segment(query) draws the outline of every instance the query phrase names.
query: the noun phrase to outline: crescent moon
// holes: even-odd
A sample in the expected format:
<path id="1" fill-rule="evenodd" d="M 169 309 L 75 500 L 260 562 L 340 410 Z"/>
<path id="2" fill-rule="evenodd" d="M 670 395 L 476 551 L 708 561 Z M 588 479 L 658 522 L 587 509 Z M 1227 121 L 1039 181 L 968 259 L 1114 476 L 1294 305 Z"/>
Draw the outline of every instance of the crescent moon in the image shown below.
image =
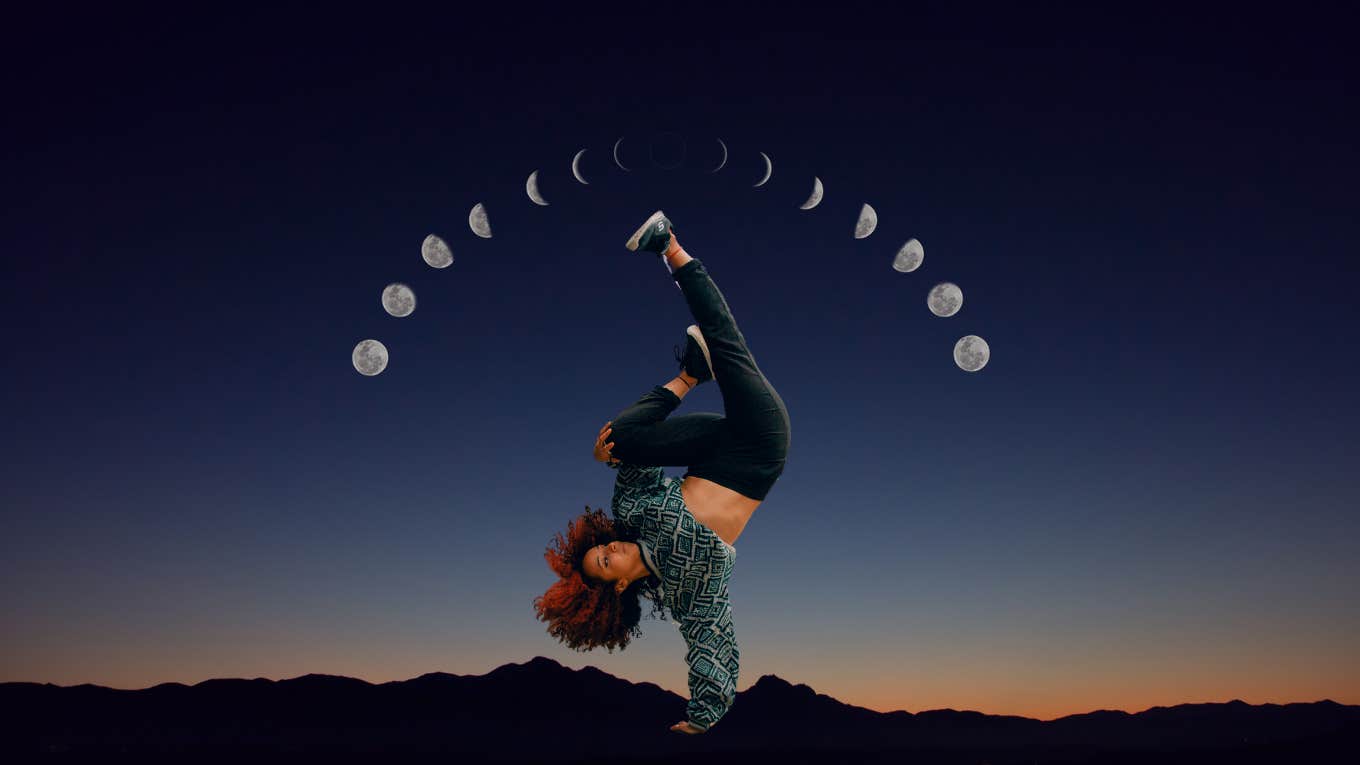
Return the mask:
<path id="1" fill-rule="evenodd" d="M 723 141 L 719 137 L 718 141 L 723 151 L 722 159 L 718 166 L 708 172 L 715 173 L 722 169 L 728 158 L 728 150 Z"/>
<path id="2" fill-rule="evenodd" d="M 613 150 L 613 156 L 618 167 L 626 172 L 630 172 L 629 168 L 623 166 L 618 156 L 618 149 L 624 137 L 620 137 L 616 143 Z"/>
<path id="3" fill-rule="evenodd" d="M 823 185 L 819 178 L 814 177 L 814 185 L 812 193 L 809 197 L 800 207 L 800 209 L 807 210 L 814 208 L 822 201 L 823 195 Z"/>
<path id="4" fill-rule="evenodd" d="M 538 169 L 531 173 L 526 182 L 526 191 L 530 199 L 536 204 L 542 206 L 546 206 L 550 204 L 541 194 L 538 188 L 537 181 Z"/>
<path id="5" fill-rule="evenodd" d="M 586 153 L 586 149 L 581 149 L 575 156 L 572 163 L 572 170 L 573 174 L 578 181 L 583 184 L 588 185 L 588 183 L 581 174 L 579 168 L 579 163 L 582 156 Z"/>
<path id="6" fill-rule="evenodd" d="M 763 152 L 759 152 L 763 158 L 766 165 L 766 169 L 764 177 L 752 187 L 759 187 L 766 183 L 771 176 L 772 172 L 772 163 L 769 157 Z"/>

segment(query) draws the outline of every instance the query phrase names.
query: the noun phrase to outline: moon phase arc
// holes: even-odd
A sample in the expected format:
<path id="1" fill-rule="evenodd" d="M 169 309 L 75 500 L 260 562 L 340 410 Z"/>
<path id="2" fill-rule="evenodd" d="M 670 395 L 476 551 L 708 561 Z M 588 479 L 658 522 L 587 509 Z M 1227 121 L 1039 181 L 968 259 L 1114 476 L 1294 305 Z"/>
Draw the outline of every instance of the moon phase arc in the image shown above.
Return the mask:
<path id="1" fill-rule="evenodd" d="M 614 146 L 613 155 L 614 160 L 619 168 L 626 172 L 631 172 L 629 168 L 625 167 L 619 159 L 618 150 L 624 137 L 620 137 Z"/>
<path id="2" fill-rule="evenodd" d="M 955 345 L 953 351 L 954 360 L 959 367 L 965 371 L 974 372 L 981 370 L 988 362 L 990 358 L 990 351 L 989 344 L 981 337 L 974 335 L 966 335 L 958 340 Z"/>
<path id="3" fill-rule="evenodd" d="M 803 210 L 809 210 L 814 208 L 822 201 L 823 195 L 823 187 L 822 183 L 818 177 L 814 177 L 814 185 L 810 196 L 799 208 Z"/>
<path id="4" fill-rule="evenodd" d="M 722 150 L 722 158 L 719 164 L 709 172 L 712 173 L 716 173 L 724 167 L 728 158 L 728 151 L 724 142 L 719 137 L 718 141 Z"/>
<path id="5" fill-rule="evenodd" d="M 453 256 L 450 249 L 443 239 L 434 234 L 429 234 L 422 243 L 421 252 L 423 260 L 433 268 L 445 268 L 453 262 Z"/>
<path id="6" fill-rule="evenodd" d="M 388 351 L 384 344 L 375 339 L 366 339 L 356 344 L 352 354 L 352 363 L 356 371 L 366 376 L 374 376 L 385 370 L 389 360 Z"/>
<path id="7" fill-rule="evenodd" d="M 854 230 L 854 239 L 861 239 L 865 238 L 872 234 L 876 227 L 878 221 L 876 212 L 872 206 L 865 202 L 862 208 Z"/>
<path id="8" fill-rule="evenodd" d="M 580 160 L 587 150 L 582 148 L 575 156 L 572 162 L 572 173 L 579 182 L 585 185 L 589 185 L 585 178 L 582 175 L 580 169 Z"/>
<path id="9" fill-rule="evenodd" d="M 951 282 L 942 282 L 935 285 L 928 294 L 927 299 L 928 306 L 932 313 L 940 317 L 947 317 L 955 315 L 961 308 L 963 297 L 961 289 L 955 284 Z"/>
<path id="10" fill-rule="evenodd" d="M 892 266 L 897 272 L 906 273 L 914 271 L 921 265 L 924 255 L 923 247 L 919 241 L 913 238 L 907 241 L 899 250 L 894 259 Z"/>
<path id="11" fill-rule="evenodd" d="M 768 181 L 772 174 L 772 163 L 769 157 L 763 152 L 759 152 L 765 163 L 765 172 L 764 176 L 761 180 L 754 184 L 753 188 L 762 186 L 764 184 Z"/>
<path id="12" fill-rule="evenodd" d="M 476 235 L 483 238 L 492 238 L 492 232 L 486 209 L 482 203 L 478 203 L 472 209 L 469 215 L 469 226 Z"/>
<path id="13" fill-rule="evenodd" d="M 538 170 L 536 170 L 531 173 L 526 182 L 526 192 L 530 199 L 536 204 L 542 206 L 548 206 L 549 202 L 541 195 L 537 182 Z"/>

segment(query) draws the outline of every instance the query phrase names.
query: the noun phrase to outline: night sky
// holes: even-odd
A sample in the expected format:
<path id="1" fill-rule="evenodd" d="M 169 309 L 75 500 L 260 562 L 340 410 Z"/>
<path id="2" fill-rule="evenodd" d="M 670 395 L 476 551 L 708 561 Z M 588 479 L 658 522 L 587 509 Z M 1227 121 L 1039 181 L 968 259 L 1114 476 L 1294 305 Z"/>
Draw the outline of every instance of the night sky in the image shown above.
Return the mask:
<path id="1" fill-rule="evenodd" d="M 438 671 L 472 675 L 541 655 L 687 694 L 683 638 L 670 622 L 644 618 L 644 637 L 622 652 L 575 653 L 549 637 L 530 604 L 552 582 L 543 549 L 585 506 L 608 508 L 615 474 L 590 455 L 599 426 L 677 370 L 672 351 L 693 319 L 663 264 L 622 247 L 647 214 L 663 208 L 724 293 L 758 362 L 789 408 L 792 441 L 784 474 L 741 534 L 731 592 L 742 661 L 738 691 L 769 673 L 875 710 L 956 708 L 1034 717 L 1210 701 L 1360 703 L 1360 449 L 1358 442 L 1355 65 L 1338 19 L 1136 10 L 1040 16 L 924 11 L 893 17 L 848 6 L 804 18 L 767 4 L 756 11 L 665 11 L 574 19 L 575 10 L 333 16 L 219 10 L 205 18 L 72 10 L 13 21 L 3 47 L 3 262 L 5 457 L 0 463 L 1 680 L 143 688 L 168 681 L 334 674 L 383 683 Z M 356 373 L 350 351 L 365 337 L 383 341 L 392 359 L 380 376 Z M 968 333 L 985 338 L 993 357 L 979 373 L 954 365 L 953 343 Z M 930 314 L 924 297 L 941 280 L 963 288 L 963 309 L 948 319 Z M 378 298 L 389 282 L 410 284 L 419 302 L 410 317 L 389 317 Z M 431 232 L 446 239 L 456 260 L 442 271 L 424 264 L 419 245 Z M 925 246 L 923 266 L 905 275 L 890 268 L 898 247 L 914 236 Z M 676 413 L 723 410 L 716 385 L 690 393 Z M 685 140 L 681 167 L 655 168 L 670 131 Z M 472 205 L 485 204 L 495 236 L 479 239 L 466 223 Z M 851 236 L 865 202 L 881 221 L 868 239 Z M 547 208 L 527 199 L 524 180 L 536 169 Z M 826 185 L 822 204 L 802 211 L 815 175 Z M 585 186 L 572 179 L 571 158 L 582 148 Z"/>

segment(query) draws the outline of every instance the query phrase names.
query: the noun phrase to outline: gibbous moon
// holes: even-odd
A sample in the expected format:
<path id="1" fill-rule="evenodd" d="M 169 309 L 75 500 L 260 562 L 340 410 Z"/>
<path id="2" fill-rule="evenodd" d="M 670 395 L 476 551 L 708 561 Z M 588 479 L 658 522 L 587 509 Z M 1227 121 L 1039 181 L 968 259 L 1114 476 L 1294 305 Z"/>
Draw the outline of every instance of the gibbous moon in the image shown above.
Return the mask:
<path id="1" fill-rule="evenodd" d="M 819 178 L 814 177 L 814 185 L 810 196 L 800 207 L 800 209 L 807 210 L 814 208 L 822 201 L 823 195 L 823 185 Z"/>
<path id="2" fill-rule="evenodd" d="M 581 174 L 579 164 L 582 157 L 586 152 L 586 149 L 581 149 L 575 156 L 572 163 L 572 170 L 573 174 L 578 181 L 583 184 L 588 185 L 588 183 Z"/>
<path id="3" fill-rule="evenodd" d="M 965 371 L 974 372 L 979 371 L 988 363 L 990 356 L 990 349 L 988 343 L 977 335 L 966 335 L 958 340 L 954 347 L 953 354 L 956 364 Z"/>
<path id="4" fill-rule="evenodd" d="M 536 204 L 542 206 L 546 206 L 550 204 L 541 194 L 538 187 L 537 180 L 538 171 L 536 170 L 531 173 L 526 182 L 526 191 L 530 199 Z"/>
<path id="5" fill-rule="evenodd" d="M 914 238 L 907 241 L 899 250 L 891 266 L 898 272 L 907 273 L 916 270 L 922 263 L 924 254 L 922 244 Z"/>
<path id="6" fill-rule="evenodd" d="M 385 370 L 389 360 L 388 349 L 380 341 L 373 339 L 366 339 L 356 344 L 352 354 L 352 363 L 355 369 L 360 373 L 367 376 L 374 376 Z"/>
<path id="7" fill-rule="evenodd" d="M 723 141 L 719 137 L 718 141 L 723 152 L 721 162 L 712 170 L 708 172 L 715 173 L 723 168 L 728 158 L 728 150 Z"/>
<path id="8" fill-rule="evenodd" d="M 766 167 L 764 177 L 752 187 L 759 187 L 766 183 L 771 176 L 772 172 L 772 163 L 769 157 L 763 152 L 759 152 L 764 160 Z"/>
<path id="9" fill-rule="evenodd" d="M 382 293 L 381 300 L 384 309 L 391 315 L 395 317 L 404 317 L 410 315 L 416 307 L 416 299 L 414 293 L 407 285 L 400 283 L 392 283 L 387 286 Z"/>
<path id="10" fill-rule="evenodd" d="M 447 268 L 453 261 L 453 255 L 444 240 L 433 234 L 429 234 L 422 243 L 421 250 L 422 257 L 427 264 L 436 268 Z"/>
<path id="11" fill-rule="evenodd" d="M 947 317 L 954 315 L 960 310 L 963 300 L 962 290 L 953 282 L 941 282 L 933 287 L 930 291 L 927 298 L 928 307 L 936 316 Z"/>
<path id="12" fill-rule="evenodd" d="M 862 239 L 868 237 L 875 229 L 878 221 L 876 212 L 869 204 L 865 203 L 862 208 L 855 227 L 854 236 L 855 239 Z"/>
<path id="13" fill-rule="evenodd" d="M 482 203 L 478 203 L 472 209 L 469 215 L 469 225 L 473 232 L 478 236 L 484 238 L 492 238 L 492 233 L 486 209 Z"/>
<path id="14" fill-rule="evenodd" d="M 624 166 L 620 161 L 618 153 L 619 147 L 624 137 L 620 137 L 614 146 L 613 153 L 613 157 L 618 167 L 626 172 L 630 172 L 630 169 Z"/>

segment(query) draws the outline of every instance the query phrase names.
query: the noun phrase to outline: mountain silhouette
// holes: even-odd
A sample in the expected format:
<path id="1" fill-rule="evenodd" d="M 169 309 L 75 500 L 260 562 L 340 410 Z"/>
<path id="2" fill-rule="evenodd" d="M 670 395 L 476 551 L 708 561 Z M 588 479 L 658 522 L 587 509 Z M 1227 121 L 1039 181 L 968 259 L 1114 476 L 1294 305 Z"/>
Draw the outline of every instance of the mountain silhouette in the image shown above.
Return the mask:
<path id="1" fill-rule="evenodd" d="M 656 685 L 626 681 L 591 666 L 575 671 L 541 655 L 527 662 L 505 664 L 482 676 L 431 672 L 412 679 L 375 684 L 343 676 L 309 674 L 289 679 L 210 679 L 191 686 L 171 682 L 140 690 L 18 682 L 0 683 L 0 752 L 111 751 L 226 751 L 242 753 L 284 751 L 440 751 L 485 761 L 582 761 L 606 758 L 688 763 L 700 752 L 706 762 L 749 762 L 755 753 L 789 762 L 834 756 L 844 762 L 1189 762 L 1300 761 L 1319 757 L 1356 759 L 1360 732 L 1360 707 L 1331 702 L 1249 705 L 1239 700 L 1152 708 L 1136 713 L 1102 709 L 1048 721 L 949 709 L 882 713 L 849 704 L 770 674 L 740 693 L 728 714 L 705 735 L 691 736 L 669 731 L 669 726 L 685 718 L 686 698 Z"/>

